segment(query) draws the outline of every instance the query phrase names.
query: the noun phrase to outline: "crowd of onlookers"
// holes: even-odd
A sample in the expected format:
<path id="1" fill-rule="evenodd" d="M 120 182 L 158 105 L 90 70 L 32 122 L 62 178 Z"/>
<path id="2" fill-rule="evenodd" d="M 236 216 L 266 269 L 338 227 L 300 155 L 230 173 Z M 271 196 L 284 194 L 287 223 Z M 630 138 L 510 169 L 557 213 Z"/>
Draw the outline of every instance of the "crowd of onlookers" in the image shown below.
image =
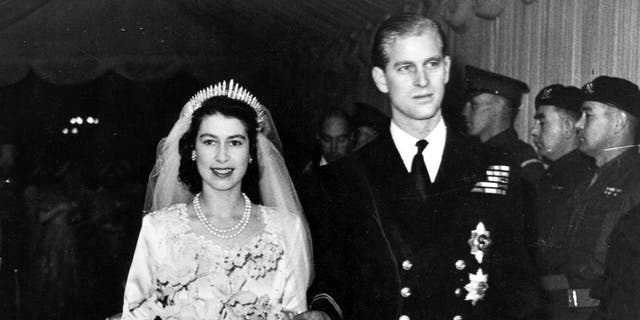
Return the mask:
<path id="1" fill-rule="evenodd" d="M 75 155 L 64 150 L 47 150 L 27 169 L 15 161 L 22 156 L 17 143 L 9 140 L 2 143 L 2 155 L 0 163 L 2 182 L 0 193 L 2 200 L 0 220 L 2 227 L 0 297 L 3 319 L 84 319 L 100 317 L 120 307 L 124 281 L 140 221 L 145 182 L 141 181 L 130 161 L 113 159 L 107 160 L 93 160 Z"/>

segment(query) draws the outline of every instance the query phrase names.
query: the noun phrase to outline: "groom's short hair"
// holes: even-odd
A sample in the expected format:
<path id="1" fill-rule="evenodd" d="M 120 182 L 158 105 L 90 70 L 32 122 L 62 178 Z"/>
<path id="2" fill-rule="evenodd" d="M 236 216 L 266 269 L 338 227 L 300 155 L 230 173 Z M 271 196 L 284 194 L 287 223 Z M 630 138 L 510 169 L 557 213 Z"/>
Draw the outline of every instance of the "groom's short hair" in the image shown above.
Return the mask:
<path id="1" fill-rule="evenodd" d="M 418 14 L 403 14 L 392 16 L 384 21 L 378 28 L 373 40 L 372 54 L 371 58 L 373 66 L 384 69 L 389 60 L 388 52 L 387 51 L 391 44 L 399 38 L 406 36 L 417 36 L 427 32 L 433 32 L 436 36 L 437 43 L 441 49 L 442 54 L 446 55 L 447 46 L 446 45 L 446 38 L 439 24 L 428 18 Z"/>

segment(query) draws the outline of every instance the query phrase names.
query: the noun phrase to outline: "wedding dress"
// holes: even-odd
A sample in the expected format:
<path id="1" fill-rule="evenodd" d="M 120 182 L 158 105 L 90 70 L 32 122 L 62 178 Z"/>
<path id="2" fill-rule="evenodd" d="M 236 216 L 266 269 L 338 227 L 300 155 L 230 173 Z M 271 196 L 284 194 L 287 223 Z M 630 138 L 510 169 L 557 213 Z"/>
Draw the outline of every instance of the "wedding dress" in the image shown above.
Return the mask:
<path id="1" fill-rule="evenodd" d="M 287 319 L 291 316 L 306 310 L 306 290 L 308 285 L 311 266 L 307 262 L 307 248 L 304 244 L 305 226 L 299 216 L 277 211 L 273 208 L 259 206 L 258 219 L 262 221 L 263 228 L 237 247 L 223 248 L 204 236 L 193 232 L 187 222 L 187 205 L 179 204 L 148 214 L 143 220 L 139 238 L 126 285 L 123 312 L 123 319 L 153 319 L 157 316 L 164 319 Z"/>
<path id="2" fill-rule="evenodd" d="M 306 310 L 306 291 L 313 278 L 313 259 L 309 232 L 300 203 L 281 154 L 281 145 L 277 131 L 269 113 L 248 91 L 231 81 L 227 87 L 226 82 L 199 91 L 185 105 L 168 136 L 160 142 L 155 166 L 150 174 L 144 212 L 152 211 L 144 217 L 125 289 L 122 319 L 230 319 L 287 319 Z M 178 175 L 180 160 L 179 141 L 190 126 L 192 113 L 208 98 L 221 95 L 242 101 L 255 109 L 258 116 L 259 130 L 257 134 L 257 163 L 260 172 L 259 183 L 261 206 L 251 214 L 254 228 L 248 228 L 231 238 L 222 239 L 214 237 L 205 231 L 196 232 L 200 222 L 191 224 L 187 203 L 195 197 L 179 182 Z"/>

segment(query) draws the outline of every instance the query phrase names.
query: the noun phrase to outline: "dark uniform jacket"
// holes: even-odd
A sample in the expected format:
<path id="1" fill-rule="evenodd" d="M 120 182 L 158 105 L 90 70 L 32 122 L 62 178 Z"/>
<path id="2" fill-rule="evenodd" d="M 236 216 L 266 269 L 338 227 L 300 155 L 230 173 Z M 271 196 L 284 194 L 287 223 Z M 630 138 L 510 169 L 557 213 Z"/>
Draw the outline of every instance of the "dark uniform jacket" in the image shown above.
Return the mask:
<path id="1" fill-rule="evenodd" d="M 593 288 L 592 296 L 598 297 L 597 289 L 601 283 L 601 279 L 604 273 L 605 259 L 609 245 L 608 241 L 613 229 L 621 218 L 633 208 L 640 204 L 640 155 L 636 149 L 632 148 L 597 169 L 594 178 L 590 181 L 585 181 L 577 190 L 570 200 L 571 212 L 565 250 L 566 258 L 562 268 L 568 278 L 571 288 Z"/>
<path id="2" fill-rule="evenodd" d="M 622 217 L 610 236 L 610 246 L 607 254 L 605 272 L 604 283 L 599 291 L 601 301 L 599 312 L 595 313 L 593 319 L 620 320 L 636 320 L 640 318 L 640 207 L 636 207 L 628 214 Z"/>
<path id="3" fill-rule="evenodd" d="M 515 166 L 519 167 L 521 172 L 520 177 L 531 186 L 536 186 L 544 174 L 545 170 L 542 161 L 540 160 L 532 146 L 521 140 L 519 138 L 514 128 L 510 126 L 510 128 L 493 137 L 485 142 L 487 146 L 500 151 L 505 159 L 511 162 Z"/>
<path id="4" fill-rule="evenodd" d="M 525 221 L 525 230 L 524 235 L 529 254 L 533 258 L 535 254 L 534 246 L 537 233 L 534 213 L 532 208 L 535 197 L 535 193 L 541 178 L 543 177 L 545 170 L 543 163 L 539 158 L 532 146 L 519 139 L 517 134 L 513 127 L 511 127 L 486 141 L 485 145 L 497 151 L 502 157 L 508 161 L 520 178 L 519 185 L 520 183 L 521 196 L 518 206 L 522 208 Z"/>
<path id="5" fill-rule="evenodd" d="M 509 204 L 519 191 L 512 188 L 510 170 L 505 162 L 489 162 L 478 146 L 448 129 L 442 162 L 427 199 L 424 203 L 416 194 L 411 174 L 406 169 L 389 133 L 383 134 L 371 143 L 350 156 L 326 167 L 321 175 L 325 224 L 312 226 L 316 264 L 316 282 L 311 290 L 313 309 L 331 312 L 328 301 L 334 302 L 333 307 L 341 311 L 345 319 L 421 319 L 507 319 L 524 318 L 536 309 L 530 303 L 537 299 L 522 240 L 522 215 Z M 482 263 L 471 253 L 472 247 L 478 249 L 485 244 Z M 488 275 L 488 283 L 473 281 L 482 278 L 483 274 Z M 481 233 L 482 237 L 472 237 L 472 230 Z M 482 233 L 483 226 L 489 233 Z"/>
<path id="6" fill-rule="evenodd" d="M 579 185 L 591 178 L 595 170 L 595 164 L 592 158 L 584 155 L 579 150 L 575 149 L 550 164 L 539 184 L 534 205 L 534 212 L 536 220 L 537 238 L 536 248 L 538 260 L 538 266 L 541 270 L 542 274 L 557 273 L 557 269 L 565 257 L 557 249 L 562 247 L 562 241 L 566 233 L 570 216 L 568 201 Z"/>

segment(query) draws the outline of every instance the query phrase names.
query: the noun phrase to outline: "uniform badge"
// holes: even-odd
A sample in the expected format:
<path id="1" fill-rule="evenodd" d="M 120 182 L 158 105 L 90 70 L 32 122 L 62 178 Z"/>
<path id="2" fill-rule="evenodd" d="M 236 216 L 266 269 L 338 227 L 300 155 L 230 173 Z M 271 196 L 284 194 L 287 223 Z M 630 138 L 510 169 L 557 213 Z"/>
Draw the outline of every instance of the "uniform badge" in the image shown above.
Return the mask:
<path id="1" fill-rule="evenodd" d="M 470 192 L 493 194 L 506 195 L 508 188 L 509 179 L 510 167 L 505 165 L 491 165 L 486 171 L 486 179 L 481 181 L 476 182 L 476 183 Z"/>
<path id="2" fill-rule="evenodd" d="M 608 187 L 606 187 L 603 193 L 605 196 L 610 197 L 616 197 L 620 196 L 623 192 L 623 190 L 618 188 Z"/>
<path id="3" fill-rule="evenodd" d="M 586 84 L 583 89 L 587 94 L 594 94 L 595 91 L 594 88 L 593 82 L 590 82 Z"/>
<path id="4" fill-rule="evenodd" d="M 465 299 L 465 301 L 471 301 L 471 303 L 474 307 L 478 301 L 484 299 L 486 291 L 489 287 L 488 282 L 488 274 L 484 274 L 480 267 L 475 274 L 469 273 L 469 283 L 464 287 L 467 292 Z"/>
<path id="5" fill-rule="evenodd" d="M 470 252 L 480 264 L 482 264 L 485 253 L 487 253 L 492 241 L 490 237 L 490 232 L 487 230 L 482 222 L 479 222 L 474 230 L 471 231 L 471 236 L 468 242 L 471 249 Z"/>
<path id="6" fill-rule="evenodd" d="M 552 89 L 554 89 L 550 87 L 543 90 L 540 100 L 547 100 L 551 98 Z"/>

